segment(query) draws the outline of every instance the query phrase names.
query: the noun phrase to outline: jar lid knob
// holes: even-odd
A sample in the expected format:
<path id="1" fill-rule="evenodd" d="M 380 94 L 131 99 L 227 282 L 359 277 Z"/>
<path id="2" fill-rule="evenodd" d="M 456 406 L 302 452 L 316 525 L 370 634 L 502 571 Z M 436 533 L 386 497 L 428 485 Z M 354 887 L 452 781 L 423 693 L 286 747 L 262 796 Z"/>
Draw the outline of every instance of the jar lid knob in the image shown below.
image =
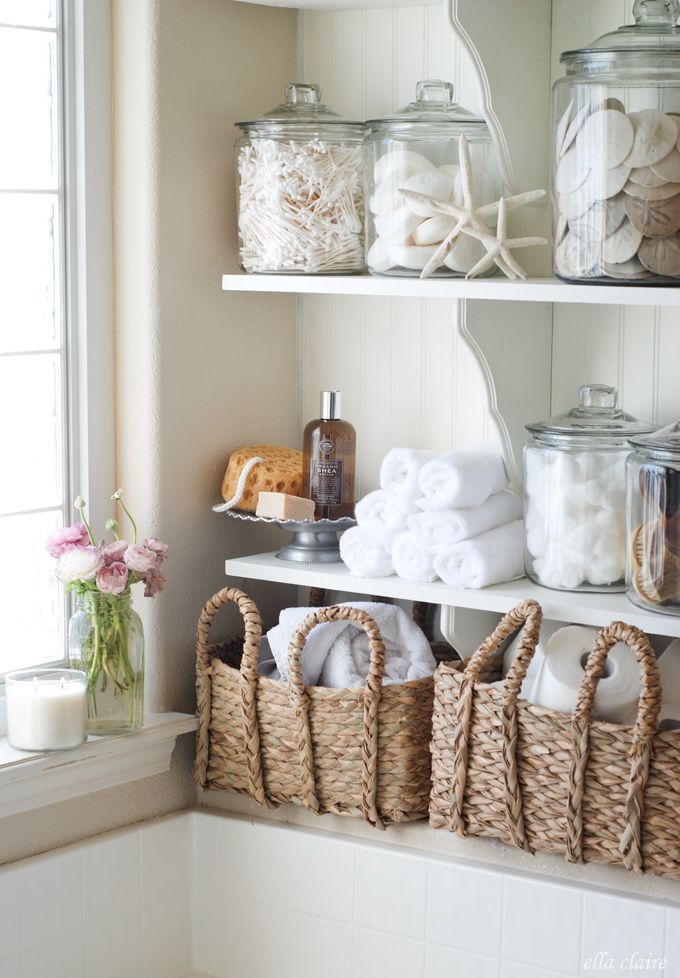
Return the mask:
<path id="1" fill-rule="evenodd" d="M 452 104 L 454 100 L 454 88 L 451 83 L 436 79 L 430 80 L 418 81 L 416 88 L 416 98 L 417 102 L 437 103 Z"/>
<path id="2" fill-rule="evenodd" d="M 582 385 L 579 389 L 579 408 L 590 411 L 611 411 L 616 407 L 617 399 L 617 392 L 616 388 L 600 384 L 592 384 L 588 385 Z"/>
<path id="3" fill-rule="evenodd" d="M 319 104 L 321 97 L 321 90 L 320 85 L 301 82 L 295 82 L 287 85 L 285 89 L 285 102 L 290 105 L 299 104 Z"/>
<path id="4" fill-rule="evenodd" d="M 676 26 L 680 15 L 680 0 L 635 0 L 633 12 L 636 24 L 664 24 L 672 27 Z"/>

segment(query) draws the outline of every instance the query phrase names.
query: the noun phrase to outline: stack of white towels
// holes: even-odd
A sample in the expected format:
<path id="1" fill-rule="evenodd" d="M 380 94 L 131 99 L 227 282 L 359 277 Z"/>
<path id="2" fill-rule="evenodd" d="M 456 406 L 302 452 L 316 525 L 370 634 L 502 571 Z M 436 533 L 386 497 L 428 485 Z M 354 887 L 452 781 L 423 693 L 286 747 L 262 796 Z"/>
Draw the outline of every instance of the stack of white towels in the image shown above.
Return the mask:
<path id="1" fill-rule="evenodd" d="M 412 582 L 432 582 L 439 578 L 454 588 L 480 588 L 523 576 L 524 537 L 521 498 L 508 488 L 509 482 L 500 454 L 482 451 L 457 452 L 444 454 L 395 447 L 383 460 L 380 471 L 380 488 L 368 494 L 356 504 L 357 526 L 345 532 L 340 540 L 340 553 L 351 574 L 363 577 L 386 577 L 395 574 Z"/>

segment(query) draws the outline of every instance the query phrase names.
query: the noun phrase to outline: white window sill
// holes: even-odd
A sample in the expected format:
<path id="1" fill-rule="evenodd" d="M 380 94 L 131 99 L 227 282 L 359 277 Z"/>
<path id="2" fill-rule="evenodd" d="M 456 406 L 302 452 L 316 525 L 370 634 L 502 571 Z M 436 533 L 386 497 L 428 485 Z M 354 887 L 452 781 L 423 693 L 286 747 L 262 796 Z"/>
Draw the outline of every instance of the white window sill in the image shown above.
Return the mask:
<path id="1" fill-rule="evenodd" d="M 0 818 L 143 778 L 169 770 L 172 753 L 177 736 L 196 730 L 197 718 L 183 713 L 147 714 L 143 729 L 134 733 L 105 737 L 90 737 L 82 747 L 68 751 L 32 753 L 11 748 L 4 737 L 0 737 Z"/>

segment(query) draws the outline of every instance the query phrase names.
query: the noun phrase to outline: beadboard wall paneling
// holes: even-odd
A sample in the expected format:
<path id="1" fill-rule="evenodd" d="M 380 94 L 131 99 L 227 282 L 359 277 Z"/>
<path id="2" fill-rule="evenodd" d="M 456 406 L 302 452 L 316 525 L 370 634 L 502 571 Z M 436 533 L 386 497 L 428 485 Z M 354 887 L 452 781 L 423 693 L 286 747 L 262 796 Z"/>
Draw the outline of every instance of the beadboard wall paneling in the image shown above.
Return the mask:
<path id="1" fill-rule="evenodd" d="M 380 460 L 395 445 L 443 450 L 502 444 L 489 408 L 483 372 L 457 327 L 457 303 L 434 300 L 315 296 L 301 299 L 300 331 L 302 414 L 305 421 L 318 415 L 319 391 L 330 384 L 343 392 L 343 415 L 357 427 L 357 492 L 361 495 L 377 486 Z M 469 109 L 482 110 L 473 67 L 446 20 L 441 5 L 382 9 L 302 12 L 299 19 L 299 76 L 321 83 L 324 101 L 346 117 L 365 119 L 380 117 L 413 100 L 419 79 L 438 77 L 453 81 L 457 99 Z"/>
<path id="2" fill-rule="evenodd" d="M 380 461 L 391 447 L 398 445 L 444 451 L 477 447 L 482 444 L 501 448 L 498 430 L 488 411 L 485 379 L 480 365 L 457 328 L 458 304 L 446 300 L 392 299 L 343 296 L 312 296 L 304 298 L 304 314 L 301 321 L 302 389 L 302 411 L 305 421 L 319 416 L 319 391 L 328 387 L 343 391 L 343 415 L 357 427 L 357 492 L 361 495 L 377 486 Z"/>

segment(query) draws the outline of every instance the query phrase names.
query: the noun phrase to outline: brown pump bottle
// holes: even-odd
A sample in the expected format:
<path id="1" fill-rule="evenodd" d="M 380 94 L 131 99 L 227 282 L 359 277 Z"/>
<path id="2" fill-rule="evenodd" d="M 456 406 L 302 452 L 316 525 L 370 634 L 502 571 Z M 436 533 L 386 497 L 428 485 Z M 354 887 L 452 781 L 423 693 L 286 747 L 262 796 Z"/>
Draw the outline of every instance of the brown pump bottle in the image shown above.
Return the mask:
<path id="1" fill-rule="evenodd" d="M 304 429 L 303 444 L 303 496 L 313 499 L 316 503 L 315 518 L 335 520 L 344 517 L 353 517 L 355 499 L 354 494 L 355 472 L 356 432 L 353 426 L 340 418 L 341 406 L 341 396 L 339 391 L 321 391 L 321 417 L 309 422 Z"/>

